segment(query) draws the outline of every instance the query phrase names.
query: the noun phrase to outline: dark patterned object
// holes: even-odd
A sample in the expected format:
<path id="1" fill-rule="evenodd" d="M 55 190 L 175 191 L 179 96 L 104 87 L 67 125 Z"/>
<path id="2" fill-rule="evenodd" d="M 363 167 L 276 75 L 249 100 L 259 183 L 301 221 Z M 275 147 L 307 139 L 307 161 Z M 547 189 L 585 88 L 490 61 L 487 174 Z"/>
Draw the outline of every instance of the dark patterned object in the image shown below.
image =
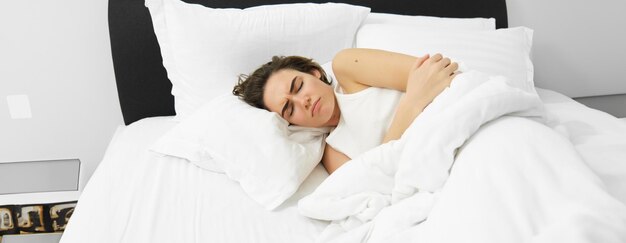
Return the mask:
<path id="1" fill-rule="evenodd" d="M 0 236 L 8 234 L 18 234 L 41 233 L 60 232 L 64 230 L 74 210 L 77 201 L 71 201 L 69 202 L 61 202 L 45 204 L 13 205 L 6 205 L 0 206 Z"/>
<path id="2" fill-rule="evenodd" d="M 10 205 L 6 205 L 8 206 L 0 206 L 0 235 L 9 234 L 15 234 L 17 231 L 17 221 L 13 213 L 14 211 L 14 206 Z"/>
<path id="3" fill-rule="evenodd" d="M 52 230 L 56 232 L 63 231 L 65 228 L 72 214 L 73 214 L 76 202 L 70 202 L 68 203 L 63 203 L 51 205 L 48 210 L 50 215 L 51 223 Z"/>

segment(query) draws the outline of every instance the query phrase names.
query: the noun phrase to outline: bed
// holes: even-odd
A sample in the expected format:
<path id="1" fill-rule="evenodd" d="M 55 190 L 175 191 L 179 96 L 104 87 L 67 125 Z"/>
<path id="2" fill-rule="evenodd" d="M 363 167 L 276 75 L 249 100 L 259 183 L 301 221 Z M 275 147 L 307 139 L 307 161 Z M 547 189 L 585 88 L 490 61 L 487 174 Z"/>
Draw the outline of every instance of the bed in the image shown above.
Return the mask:
<path id="1" fill-rule="evenodd" d="M 477 155 L 465 151 L 459 169 L 451 174 L 438 200 L 442 206 L 435 206 L 425 224 L 412 224 L 410 229 L 394 230 L 391 236 L 381 237 L 380 228 L 354 227 L 341 236 L 330 227 L 344 224 L 304 216 L 298 202 L 316 191 L 330 177 L 321 165 L 312 166 L 295 192 L 279 203 L 268 205 L 252 199 L 245 183 L 235 181 L 226 173 L 219 173 L 183 158 L 153 152 L 155 142 L 181 123 L 183 118 L 175 116 L 182 107 L 175 107 L 172 85 L 168 77 L 159 44 L 163 45 L 163 40 L 157 40 L 153 26 L 156 14 L 151 14 L 142 1 L 109 0 L 109 19 L 111 42 L 118 92 L 126 125 L 117 129 L 103 159 L 79 198 L 75 211 L 61 239 L 62 243 L 85 242 L 328 242 L 381 242 L 408 242 L 420 240 L 427 242 L 560 242 L 626 242 L 626 150 L 626 123 L 603 112 L 589 108 L 557 92 L 534 87 L 551 121 L 550 127 L 568 140 L 585 163 L 568 165 L 551 176 L 559 179 L 562 187 L 547 189 L 531 176 L 543 171 L 526 171 L 520 174 L 522 178 L 495 178 L 501 168 L 496 164 L 492 172 L 482 172 L 471 169 Z M 494 18 L 496 28 L 507 28 L 506 5 L 504 0 L 450 1 L 420 1 L 409 4 L 402 1 L 354 1 L 349 3 L 371 8 L 371 12 L 407 15 L 471 18 Z M 291 1 L 187 1 L 215 8 L 241 8 L 269 4 L 285 3 Z M 578 201 L 570 204 L 554 199 L 550 206 L 561 203 L 562 208 L 548 208 L 563 213 L 551 214 L 539 205 L 546 191 Z M 531 198 L 513 203 L 521 196 L 508 193 L 507 181 L 513 184 L 528 181 L 519 194 Z M 567 184 L 572 181 L 581 188 L 577 196 Z M 474 193 L 463 185 L 483 187 Z M 491 176 L 496 179 L 482 181 L 471 179 Z M 506 186 L 490 187 L 491 183 L 502 183 Z M 572 215 L 577 209 L 581 215 Z M 597 193 L 588 196 L 585 192 Z M 579 177 L 586 180 L 576 182 Z"/>

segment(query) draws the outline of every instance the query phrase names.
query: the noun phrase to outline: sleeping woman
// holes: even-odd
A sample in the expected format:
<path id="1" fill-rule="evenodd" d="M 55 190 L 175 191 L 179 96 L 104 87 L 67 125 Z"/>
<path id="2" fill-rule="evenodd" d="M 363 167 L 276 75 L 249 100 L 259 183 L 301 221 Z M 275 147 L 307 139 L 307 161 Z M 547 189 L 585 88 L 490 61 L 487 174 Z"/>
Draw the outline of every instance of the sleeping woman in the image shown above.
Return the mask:
<path id="1" fill-rule="evenodd" d="M 232 92 L 250 105 L 277 113 L 292 125 L 308 127 L 331 127 L 335 129 L 327 136 L 322 162 L 328 173 L 332 173 L 347 161 L 370 148 L 392 140 L 399 139 L 412 122 L 436 96 L 448 87 L 457 74 L 458 64 L 439 54 L 418 57 L 380 50 L 355 48 L 340 51 L 332 60 L 332 70 L 339 85 L 334 85 L 322 68 L 311 59 L 297 56 L 275 57 L 249 75 L 241 75 Z M 375 86 L 383 89 L 368 89 Z"/>

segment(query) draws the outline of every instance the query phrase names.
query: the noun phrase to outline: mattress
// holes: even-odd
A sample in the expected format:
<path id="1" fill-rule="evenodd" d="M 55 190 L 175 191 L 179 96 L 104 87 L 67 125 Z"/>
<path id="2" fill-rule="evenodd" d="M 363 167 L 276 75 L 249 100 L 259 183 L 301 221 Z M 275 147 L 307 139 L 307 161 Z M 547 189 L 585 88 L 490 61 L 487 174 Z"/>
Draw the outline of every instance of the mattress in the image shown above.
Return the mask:
<path id="1" fill-rule="evenodd" d="M 314 190 L 328 175 L 321 166 L 317 167 L 292 198 L 270 213 L 247 197 L 237 183 L 230 180 L 224 175 L 203 170 L 179 158 L 159 155 L 148 150 L 149 146 L 177 123 L 170 117 L 156 117 L 142 120 L 118 129 L 108 148 L 104 158 L 82 193 L 74 213 L 60 243 L 97 242 L 314 242 L 329 222 L 315 220 L 301 216 L 297 209 L 297 201 Z M 549 90 L 537 89 L 550 115 L 549 124 L 572 141 L 589 166 L 603 181 L 612 195 L 626 203 L 626 141 L 626 123 L 603 112 L 588 108 L 559 93 Z"/>
<path id="2" fill-rule="evenodd" d="M 159 155 L 147 149 L 154 141 L 176 124 L 171 117 L 158 117 L 141 120 L 126 127 L 119 127 L 111 142 L 103 160 L 86 186 L 68 226 L 60 242 L 244 242 L 313 242 L 327 223 L 307 218 L 298 214 L 296 204 L 299 199 L 313 190 L 327 175 L 321 166 L 316 168 L 294 196 L 276 210 L 269 212 L 246 196 L 237 183 L 230 180 L 224 175 L 203 170 L 181 159 Z"/>

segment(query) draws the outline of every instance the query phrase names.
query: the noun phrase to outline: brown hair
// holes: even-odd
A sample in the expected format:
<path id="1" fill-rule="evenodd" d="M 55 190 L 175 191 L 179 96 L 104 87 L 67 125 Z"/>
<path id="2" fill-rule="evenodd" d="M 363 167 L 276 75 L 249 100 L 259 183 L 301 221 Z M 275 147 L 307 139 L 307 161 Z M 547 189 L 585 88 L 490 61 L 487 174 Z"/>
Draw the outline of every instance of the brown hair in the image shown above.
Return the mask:
<path id="1" fill-rule="evenodd" d="M 327 76 L 325 72 L 318 63 L 315 62 L 311 59 L 299 56 L 274 56 L 271 61 L 263 65 L 257 69 L 250 75 L 240 74 L 238 82 L 233 89 L 233 94 L 237 96 L 248 104 L 258 108 L 267 109 L 263 101 L 264 88 L 269 77 L 274 73 L 283 69 L 290 69 L 307 73 L 311 73 L 315 70 L 319 71 L 321 75 L 320 80 L 329 85 L 333 82 Z"/>

